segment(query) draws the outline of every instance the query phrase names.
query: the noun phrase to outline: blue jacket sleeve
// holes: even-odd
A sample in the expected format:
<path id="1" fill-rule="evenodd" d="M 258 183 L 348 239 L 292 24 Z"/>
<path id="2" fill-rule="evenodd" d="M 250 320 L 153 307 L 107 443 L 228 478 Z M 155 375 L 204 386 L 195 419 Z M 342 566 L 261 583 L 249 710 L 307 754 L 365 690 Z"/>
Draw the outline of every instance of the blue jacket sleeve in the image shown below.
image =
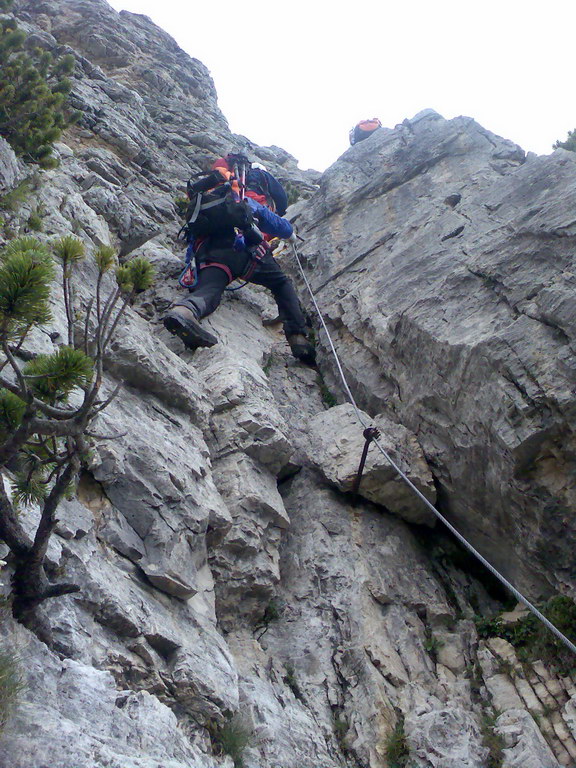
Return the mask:
<path id="1" fill-rule="evenodd" d="M 289 238 L 293 233 L 293 229 L 291 223 L 277 215 L 267 208 L 251 198 L 246 199 L 251 208 L 261 231 L 267 234 L 284 239 Z"/>
<path id="2" fill-rule="evenodd" d="M 269 191 L 275 203 L 275 208 L 278 213 L 278 215 L 283 216 L 287 210 L 288 204 L 287 194 L 281 184 L 273 175 L 266 171 L 262 171 L 266 176 Z"/>

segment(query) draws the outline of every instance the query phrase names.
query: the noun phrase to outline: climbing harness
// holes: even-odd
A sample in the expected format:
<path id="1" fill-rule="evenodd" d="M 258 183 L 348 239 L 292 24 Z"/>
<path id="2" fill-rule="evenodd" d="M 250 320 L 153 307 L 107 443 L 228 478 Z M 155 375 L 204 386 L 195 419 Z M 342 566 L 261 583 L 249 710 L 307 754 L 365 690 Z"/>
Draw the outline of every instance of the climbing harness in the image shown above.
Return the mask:
<path id="1" fill-rule="evenodd" d="M 250 259 L 249 263 L 244 273 L 236 279 L 244 281 L 240 285 L 233 287 L 228 287 L 224 290 L 228 292 L 235 292 L 246 286 L 250 281 L 260 262 L 269 251 L 269 245 L 264 241 L 257 246 L 253 246 L 247 249 Z"/>
<path id="2" fill-rule="evenodd" d="M 201 269 L 215 266 L 225 271 L 231 284 L 236 279 L 243 281 L 240 285 L 233 287 L 225 287 L 226 292 L 235 292 L 246 286 L 250 281 L 260 262 L 270 250 L 270 246 L 264 241 L 258 245 L 250 247 L 246 249 L 249 259 L 247 267 L 243 274 L 236 278 L 234 278 L 228 266 L 219 262 L 203 262 L 193 250 L 193 243 L 189 244 L 187 249 L 185 258 L 186 264 L 178 279 L 179 284 L 184 288 L 191 290 L 198 284 L 198 276 Z"/>
<path id="3" fill-rule="evenodd" d="M 447 527 L 466 549 L 470 552 L 523 604 L 567 647 L 576 655 L 576 645 L 571 641 L 553 624 L 521 593 L 471 544 L 467 540 L 432 504 L 418 489 L 394 461 L 379 442 L 378 438 L 372 437 L 371 439 L 384 457 L 397 473 L 402 480 L 421 500 L 435 516 Z M 294 243 L 291 241 L 291 247 L 304 283 L 309 293 L 333 355 L 346 393 L 359 421 L 365 430 L 372 429 L 366 422 L 350 389 L 337 352 L 323 316 L 317 302 L 311 286 L 307 278 Z M 367 452 L 368 441 L 364 449 Z"/>

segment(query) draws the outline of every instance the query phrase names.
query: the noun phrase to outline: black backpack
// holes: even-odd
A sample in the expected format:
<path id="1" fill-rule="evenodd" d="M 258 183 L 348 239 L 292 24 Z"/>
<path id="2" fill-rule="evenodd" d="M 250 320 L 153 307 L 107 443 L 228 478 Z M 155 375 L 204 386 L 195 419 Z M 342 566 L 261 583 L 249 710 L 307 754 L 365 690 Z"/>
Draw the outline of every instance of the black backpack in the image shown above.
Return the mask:
<path id="1" fill-rule="evenodd" d="M 366 139 L 379 128 L 382 127 L 381 121 L 377 118 L 368 119 L 360 121 L 349 133 L 350 144 L 354 145 Z"/>
<path id="2" fill-rule="evenodd" d="M 282 185 L 272 174 L 265 170 L 261 169 L 250 169 L 247 174 L 246 181 L 247 188 L 254 191 L 259 194 L 263 195 L 267 200 L 266 205 L 278 215 L 283 217 L 286 212 L 288 205 L 288 200 L 287 195 Z"/>
<path id="3" fill-rule="evenodd" d="M 250 229 L 254 222 L 251 210 L 246 200 L 238 200 L 233 190 L 230 182 L 226 182 L 218 171 L 214 171 L 194 181 L 190 180 L 187 186 L 189 202 L 186 212 L 186 223 L 182 229 L 186 234 L 187 241 L 204 236 L 233 234 L 236 229 L 244 231 Z"/>

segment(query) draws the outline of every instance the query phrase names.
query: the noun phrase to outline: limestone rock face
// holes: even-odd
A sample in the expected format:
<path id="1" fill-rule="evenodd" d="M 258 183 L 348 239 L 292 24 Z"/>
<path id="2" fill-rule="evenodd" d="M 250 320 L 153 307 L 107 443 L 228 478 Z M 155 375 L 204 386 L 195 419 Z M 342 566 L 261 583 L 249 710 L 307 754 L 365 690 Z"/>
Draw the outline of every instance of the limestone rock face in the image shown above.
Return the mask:
<path id="1" fill-rule="evenodd" d="M 320 470 L 325 477 L 343 491 L 351 491 L 354 486 L 365 441 L 359 420 L 352 405 L 347 403 L 322 412 L 310 421 L 310 459 Z M 381 505 L 410 522 L 434 524 L 434 516 L 402 480 L 396 471 L 372 443 L 367 455 L 358 493 L 364 498 Z M 433 503 L 435 499 L 435 491 L 430 471 L 414 436 L 405 428 L 393 422 L 384 415 L 378 414 L 373 421 L 380 433 L 378 441 L 386 452 L 424 496 Z M 364 424 L 372 422 L 368 414 L 363 414 Z"/>
<path id="2" fill-rule="evenodd" d="M 566 584 L 576 587 L 573 557 L 575 482 L 574 456 L 575 356 L 574 252 L 576 185 L 576 154 L 561 149 L 546 157 L 526 156 L 519 147 L 490 133 L 469 118 L 447 120 L 430 110 L 390 130 L 382 130 L 350 149 L 322 177 L 320 189 L 295 219 L 305 243 L 301 249 L 312 283 L 360 405 L 371 414 L 382 412 L 415 433 L 441 492 L 445 513 L 516 583 L 543 593 Z M 327 359 L 322 366 L 329 381 L 337 382 Z"/>
<path id="3" fill-rule="evenodd" d="M 10 730 L 3 738 L 1 764 L 7 768 L 27 768 L 31 766 L 50 765 L 54 768 L 92 768 L 96 765 L 123 766 L 130 768 L 155 768 L 160 762 L 168 768 L 187 768 L 191 765 L 208 768 L 210 764 L 198 749 L 194 748 L 179 725 L 176 716 L 153 695 L 143 691 L 118 690 L 111 675 L 92 666 L 70 659 L 60 660 L 37 641 L 15 628 L 13 634 L 2 639 L 21 649 L 26 662 L 29 688 L 26 705 L 15 713 Z"/>
<path id="4" fill-rule="evenodd" d="M 16 0 L 14 13 L 36 45 L 75 56 L 72 98 L 83 117 L 55 147 L 60 166 L 32 177 L 33 193 L 0 227 L 0 247 L 41 204 L 44 243 L 67 233 L 80 237 L 89 250 L 111 244 L 126 258 L 144 254 L 157 268 L 156 284 L 130 307 L 104 364 L 104 395 L 123 388 L 94 425 L 93 451 L 80 476 L 76 496 L 61 503 L 48 554 L 50 569 L 81 587 L 79 593 L 45 602 L 39 610 L 43 641 L 12 619 L 7 602 L 14 565 L 0 542 L 0 652 L 16 650 L 26 689 L 0 736 L 0 768 L 228 768 L 241 757 L 246 768 L 385 768 L 398 757 L 414 768 L 482 768 L 499 759 L 503 766 L 569 766 L 576 758 L 576 682 L 550 665 L 521 662 L 505 639 L 479 637 L 474 619 L 502 606 L 451 546 L 415 501 L 372 446 L 356 503 L 347 494 L 362 451 L 363 435 L 342 395 L 320 331 L 318 352 L 322 374 L 292 359 L 268 292 L 253 286 L 227 296 L 205 323 L 219 338 L 219 345 L 191 353 L 162 327 L 161 317 L 175 296 L 182 261 L 174 199 L 207 156 L 241 148 L 302 191 L 312 191 L 319 175 L 298 170 L 295 159 L 278 147 L 261 147 L 230 133 L 205 66 L 185 54 L 145 16 L 115 12 L 102 0 Z M 447 121 L 430 111 L 392 130 L 384 129 L 345 153 L 323 177 L 315 196 L 291 209 L 306 242 L 302 253 L 352 386 L 367 417 L 382 431 L 382 443 L 416 486 L 537 599 L 542 586 L 573 586 L 573 418 L 573 208 L 576 177 L 574 156 L 562 151 L 537 159 L 465 118 Z M 55 280 L 51 324 L 31 334 L 17 354 L 19 360 L 56 349 L 67 338 L 62 292 Z M 0 139 L 0 197 L 32 173 Z M 74 291 L 79 310 L 88 306 L 97 275 L 89 258 L 81 263 Z M 227 735 L 238 722 L 249 736 L 241 756 L 226 754 Z M 23 526 L 33 535 L 39 510 L 31 506 L 20 513 Z"/>
<path id="5" fill-rule="evenodd" d="M 0 161 L 2 164 L 0 167 L 0 193 L 4 193 L 8 192 L 15 187 L 16 183 L 23 174 L 23 168 L 19 164 L 14 154 L 5 140 L 0 137 Z"/>

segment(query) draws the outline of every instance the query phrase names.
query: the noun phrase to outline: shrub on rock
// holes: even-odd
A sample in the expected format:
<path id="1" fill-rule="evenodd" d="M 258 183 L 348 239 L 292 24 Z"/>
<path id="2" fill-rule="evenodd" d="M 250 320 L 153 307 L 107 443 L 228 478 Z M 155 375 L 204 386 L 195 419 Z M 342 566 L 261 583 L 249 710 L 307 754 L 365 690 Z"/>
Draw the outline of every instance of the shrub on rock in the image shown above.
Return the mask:
<path id="1" fill-rule="evenodd" d="M 25 46 L 26 36 L 12 18 L 0 20 L 0 133 L 10 144 L 16 153 L 26 161 L 35 163 L 46 169 L 56 167 L 57 161 L 52 154 L 52 144 L 59 139 L 64 128 L 79 117 L 79 113 L 67 114 L 67 98 L 71 88 L 71 81 L 65 76 L 72 72 L 75 60 L 71 55 L 55 58 L 51 53 L 38 48 L 28 51 Z M 1 0 L 0 11 L 9 9 L 8 0 Z"/>

